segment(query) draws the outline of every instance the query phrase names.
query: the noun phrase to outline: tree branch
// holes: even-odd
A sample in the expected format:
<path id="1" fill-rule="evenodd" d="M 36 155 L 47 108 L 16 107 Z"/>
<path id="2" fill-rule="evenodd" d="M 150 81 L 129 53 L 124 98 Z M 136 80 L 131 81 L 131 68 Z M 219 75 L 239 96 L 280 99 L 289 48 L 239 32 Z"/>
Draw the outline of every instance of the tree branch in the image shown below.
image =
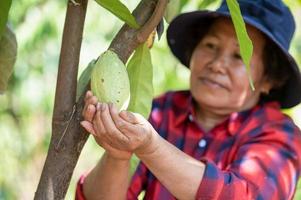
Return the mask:
<path id="1" fill-rule="evenodd" d="M 126 23 L 121 29 L 113 40 L 109 48 L 119 55 L 119 58 L 125 63 L 132 53 L 137 47 L 140 44 L 146 41 L 148 37 L 158 24 L 163 17 L 164 11 L 167 5 L 168 0 L 142 0 L 135 10 L 134 9 L 133 14 L 140 25 L 144 25 L 139 29 L 133 29 L 129 27 Z"/>
<path id="2" fill-rule="evenodd" d="M 162 19 L 162 17 L 164 14 L 164 12 L 168 3 L 168 0 L 159 0 L 153 13 L 149 20 L 144 24 L 142 28 L 138 31 L 137 36 L 138 41 L 141 43 L 145 42 L 148 38 L 150 34 L 154 29 L 150 29 L 154 27 L 155 27 L 159 24 Z"/>

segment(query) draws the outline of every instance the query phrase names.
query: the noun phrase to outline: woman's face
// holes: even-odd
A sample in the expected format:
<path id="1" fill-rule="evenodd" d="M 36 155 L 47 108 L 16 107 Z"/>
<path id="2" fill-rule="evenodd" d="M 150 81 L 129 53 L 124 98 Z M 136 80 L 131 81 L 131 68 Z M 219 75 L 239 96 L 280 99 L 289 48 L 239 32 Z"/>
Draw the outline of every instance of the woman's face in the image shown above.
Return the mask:
<path id="1" fill-rule="evenodd" d="M 261 92 L 270 90 L 270 85 L 264 78 L 263 73 L 264 69 L 262 56 L 265 43 L 265 39 L 263 35 L 253 27 L 247 27 L 248 34 L 252 41 L 253 45 L 253 54 L 251 60 L 251 74 L 256 90 L 252 91 L 250 87 L 247 71 L 241 57 L 235 31 L 231 21 L 225 18 L 222 18 L 215 21 L 206 35 L 201 40 L 194 50 L 190 62 L 191 75 L 190 82 L 191 92 L 199 107 L 213 109 L 220 114 L 229 114 L 232 112 L 244 110 L 253 107 L 258 101 Z"/>

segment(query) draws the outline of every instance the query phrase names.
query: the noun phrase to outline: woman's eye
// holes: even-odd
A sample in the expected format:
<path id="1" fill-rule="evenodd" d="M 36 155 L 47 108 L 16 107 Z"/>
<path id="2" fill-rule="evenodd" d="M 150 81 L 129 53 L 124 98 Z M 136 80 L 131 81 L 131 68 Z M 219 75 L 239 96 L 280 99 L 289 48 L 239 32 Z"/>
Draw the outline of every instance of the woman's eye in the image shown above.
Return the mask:
<path id="1" fill-rule="evenodd" d="M 206 44 L 205 42 L 205 47 L 209 48 L 210 49 L 216 49 L 216 45 L 213 43 L 211 43 L 207 42 Z"/>
<path id="2" fill-rule="evenodd" d="M 240 54 L 236 53 L 235 55 L 234 53 L 234 58 L 236 59 L 240 59 L 241 61 L 242 58 Z"/>

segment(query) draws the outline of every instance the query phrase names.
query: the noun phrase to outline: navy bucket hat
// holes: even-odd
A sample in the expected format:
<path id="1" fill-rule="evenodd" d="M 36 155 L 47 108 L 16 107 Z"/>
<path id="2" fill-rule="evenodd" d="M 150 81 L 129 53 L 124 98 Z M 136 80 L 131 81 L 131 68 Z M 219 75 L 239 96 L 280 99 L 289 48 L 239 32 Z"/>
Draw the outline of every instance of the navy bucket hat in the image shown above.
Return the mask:
<path id="1" fill-rule="evenodd" d="M 275 100 L 280 102 L 282 108 L 290 108 L 300 103 L 301 99 L 301 77 L 300 72 L 295 60 L 288 51 L 292 37 L 295 31 L 295 22 L 292 14 L 287 6 L 280 0 L 238 0 L 243 18 L 246 24 L 253 26 L 263 33 L 266 37 L 278 47 L 287 64 L 287 65 L 281 67 L 288 67 L 288 72 L 291 71 L 291 75 L 282 88 L 275 91 L 279 94 L 274 95 L 270 100 Z M 201 32 L 206 32 L 213 20 L 219 17 L 226 17 L 230 18 L 230 14 L 225 0 L 223 0 L 221 6 L 215 11 L 202 10 L 181 14 L 174 19 L 170 24 L 167 31 L 167 38 L 168 44 L 171 50 L 181 63 L 188 67 L 191 55 L 200 38 Z"/>

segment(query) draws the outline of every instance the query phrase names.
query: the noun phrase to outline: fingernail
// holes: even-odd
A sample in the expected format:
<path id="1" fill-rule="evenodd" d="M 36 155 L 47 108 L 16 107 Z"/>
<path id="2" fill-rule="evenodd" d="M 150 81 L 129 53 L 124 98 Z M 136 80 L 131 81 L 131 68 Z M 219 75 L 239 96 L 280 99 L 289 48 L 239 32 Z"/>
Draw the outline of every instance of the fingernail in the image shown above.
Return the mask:
<path id="1" fill-rule="evenodd" d="M 106 104 L 104 103 L 102 103 L 100 109 L 101 107 L 101 111 L 105 111 L 106 107 Z"/>
<path id="2" fill-rule="evenodd" d="M 86 94 L 87 97 L 91 96 L 92 93 L 89 89 Z"/>
<path id="3" fill-rule="evenodd" d="M 97 110 L 100 110 L 101 105 L 98 101 L 97 106 Z"/>
<path id="4" fill-rule="evenodd" d="M 80 123 L 82 127 L 85 127 L 85 123 L 86 122 L 82 121 Z"/>

